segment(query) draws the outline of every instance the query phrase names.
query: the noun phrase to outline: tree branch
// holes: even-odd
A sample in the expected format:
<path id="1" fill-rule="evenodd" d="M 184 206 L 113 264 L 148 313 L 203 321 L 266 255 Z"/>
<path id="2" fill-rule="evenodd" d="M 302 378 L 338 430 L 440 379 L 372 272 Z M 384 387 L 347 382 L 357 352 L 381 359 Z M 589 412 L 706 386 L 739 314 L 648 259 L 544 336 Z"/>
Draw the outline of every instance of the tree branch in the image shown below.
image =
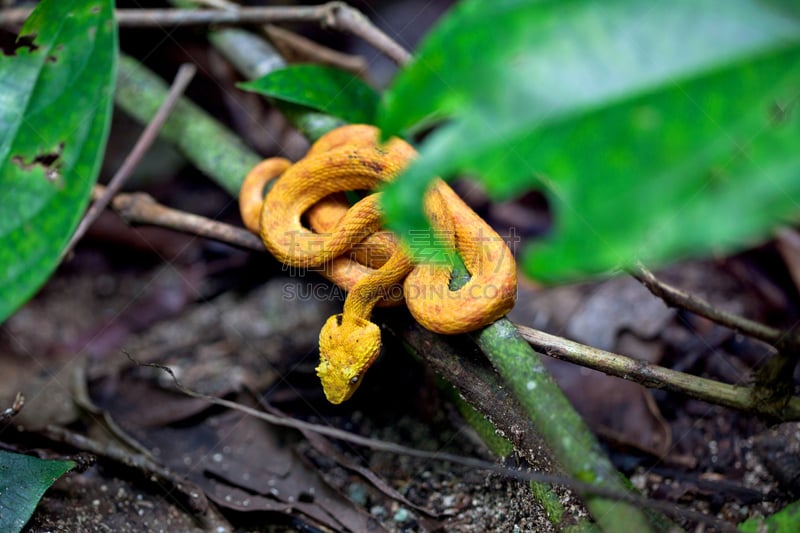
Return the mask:
<path id="1" fill-rule="evenodd" d="M 290 62 L 307 62 L 323 64 L 350 72 L 357 76 L 365 76 L 367 72 L 367 64 L 365 58 L 359 55 L 353 55 L 329 48 L 301 35 L 276 25 L 270 24 L 264 27 L 265 34 L 282 55 Z"/>
<path id="2" fill-rule="evenodd" d="M 316 6 L 290 6 L 244 7 L 233 9 L 117 9 L 115 15 L 120 27 L 156 27 L 224 24 L 234 25 L 275 23 L 282 22 L 315 22 L 327 27 L 358 36 L 401 66 L 410 60 L 410 55 L 406 50 L 369 21 L 361 12 L 342 2 L 335 1 Z M 0 25 L 18 27 L 27 19 L 32 10 L 28 8 L 13 8 L 0 11 Z"/>
<path id="3" fill-rule="evenodd" d="M 713 306 L 704 300 L 658 280 L 652 272 L 645 268 L 641 263 L 631 269 L 630 274 L 647 288 L 651 293 L 660 298 L 669 306 L 682 308 L 704 317 L 714 322 L 730 328 L 744 334 L 764 341 L 774 346 L 781 340 L 784 334 L 778 330 L 729 312 L 724 311 Z"/>
<path id="4" fill-rule="evenodd" d="M 638 263 L 630 273 L 655 295 L 663 300 L 669 305 L 682 308 L 746 335 L 759 339 L 777 348 L 777 353 L 755 372 L 755 384 L 748 394 L 747 403 L 752 406 L 751 410 L 782 420 L 795 418 L 796 405 L 797 398 L 793 396 L 794 390 L 794 370 L 800 360 L 800 324 L 796 324 L 784 332 L 741 316 L 718 309 L 704 300 L 684 292 L 659 280 L 642 265 Z"/>
<path id="5" fill-rule="evenodd" d="M 643 361 L 588 346 L 524 326 L 516 325 L 521 335 L 533 346 L 549 356 L 600 371 L 606 374 L 636 382 L 646 387 L 674 391 L 701 400 L 735 409 L 778 417 L 784 420 L 800 420 L 800 398 L 793 397 L 776 413 L 756 399 L 754 387 L 735 386 L 677 371 Z"/>
<path id="6" fill-rule="evenodd" d="M 212 239 L 244 249 L 265 252 L 264 245 L 258 237 L 246 230 L 200 216 L 169 208 L 158 203 L 149 195 L 144 193 L 123 193 L 115 196 L 111 203 L 112 208 L 127 222 L 133 224 L 147 224 L 166 228 L 188 234 Z M 96 185 L 93 191 L 93 197 L 103 196 L 104 192 L 104 186 Z"/>

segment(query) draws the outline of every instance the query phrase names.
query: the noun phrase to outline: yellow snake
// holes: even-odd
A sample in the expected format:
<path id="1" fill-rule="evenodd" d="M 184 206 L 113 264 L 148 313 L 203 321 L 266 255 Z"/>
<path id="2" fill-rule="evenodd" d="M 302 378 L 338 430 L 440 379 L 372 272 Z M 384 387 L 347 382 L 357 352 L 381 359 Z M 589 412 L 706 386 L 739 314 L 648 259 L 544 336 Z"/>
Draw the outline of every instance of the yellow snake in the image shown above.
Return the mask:
<path id="1" fill-rule="evenodd" d="M 294 267 L 323 268 L 323 274 L 348 292 L 342 313 L 328 318 L 320 333 L 320 363 L 317 369 L 327 399 L 335 405 L 349 399 L 361 383 L 365 372 L 378 356 L 381 345 L 380 328 L 369 320 L 375 305 L 396 305 L 405 301 L 411 314 L 423 327 L 440 334 L 456 334 L 476 330 L 502 317 L 513 307 L 516 295 L 516 268 L 512 254 L 501 237 L 460 199 L 451 188 L 438 178 L 425 196 L 425 210 L 434 229 L 432 235 L 411 235 L 408 239 L 422 238 L 435 245 L 457 250 L 472 277 L 458 290 L 448 290 L 452 266 L 440 263 L 414 263 L 393 234 L 381 229 L 380 192 L 369 194 L 351 206 L 343 195 L 347 191 L 372 191 L 393 180 L 417 154 L 405 141 L 395 138 L 378 145 L 378 129 L 365 125 L 348 125 L 333 130 L 314 143 L 305 157 L 294 164 L 283 158 L 269 158 L 253 168 L 244 181 L 239 198 L 241 214 L 246 227 L 260 236 L 268 250 L 280 261 Z M 280 177 L 264 197 L 266 183 Z"/>

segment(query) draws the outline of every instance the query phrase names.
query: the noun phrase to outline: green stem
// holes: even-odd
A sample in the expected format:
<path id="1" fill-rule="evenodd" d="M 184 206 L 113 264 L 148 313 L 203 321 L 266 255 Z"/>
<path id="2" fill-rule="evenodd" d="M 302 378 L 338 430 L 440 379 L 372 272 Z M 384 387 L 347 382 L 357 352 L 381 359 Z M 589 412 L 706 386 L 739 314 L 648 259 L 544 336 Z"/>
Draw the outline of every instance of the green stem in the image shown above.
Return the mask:
<path id="1" fill-rule="evenodd" d="M 540 358 L 519 334 L 511 322 L 506 319 L 501 319 L 473 335 L 478 345 L 490 360 L 504 380 L 511 388 L 554 455 L 569 475 L 579 480 L 625 492 L 629 490 L 624 478 L 618 473 L 600 447 L 599 443 L 550 376 Z M 631 504 L 595 497 L 588 497 L 585 502 L 592 515 L 603 531 L 651 531 L 650 526 L 643 512 Z"/>
<path id="2" fill-rule="evenodd" d="M 598 441 L 549 374 L 540 357 L 522 337 L 510 321 L 504 318 L 471 335 L 503 379 L 511 388 L 555 458 L 569 475 L 579 480 L 625 492 L 631 489 L 626 479 L 616 470 L 602 450 Z M 586 497 L 586 505 L 603 531 L 651 531 L 650 525 L 643 512 L 631 504 L 595 497 Z M 460 258 L 456 262 L 449 287 L 453 290 L 460 288 L 466 281 L 469 274 Z M 668 519 L 662 518 L 666 528 Z"/>
<path id="3" fill-rule="evenodd" d="M 199 169 L 231 194 L 236 196 L 246 173 L 263 159 L 249 148 L 232 132 L 196 105 L 182 97 L 161 130 L 161 136 L 175 145 Z M 119 71 L 115 96 L 115 104 L 142 124 L 147 124 L 155 114 L 168 92 L 168 86 L 163 80 L 130 57 L 121 54 L 119 61 Z"/>

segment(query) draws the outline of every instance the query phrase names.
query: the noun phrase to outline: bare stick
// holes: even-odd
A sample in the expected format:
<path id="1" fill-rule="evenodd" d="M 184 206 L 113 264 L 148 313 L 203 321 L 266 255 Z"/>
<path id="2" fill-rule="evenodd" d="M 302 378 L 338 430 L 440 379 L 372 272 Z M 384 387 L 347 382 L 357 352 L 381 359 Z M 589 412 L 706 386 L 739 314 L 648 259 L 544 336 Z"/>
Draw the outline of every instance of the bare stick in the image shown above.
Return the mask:
<path id="1" fill-rule="evenodd" d="M 657 279 L 652 273 L 640 263 L 633 267 L 631 274 L 656 296 L 661 298 L 668 305 L 685 309 L 719 324 L 768 343 L 777 349 L 778 353 L 773 357 L 755 373 L 755 384 L 750 394 L 749 402 L 759 413 L 782 419 L 788 409 L 788 416 L 793 417 L 791 405 L 798 399 L 793 396 L 793 372 L 798 363 L 798 352 L 800 352 L 800 328 L 797 324 L 786 331 L 775 329 L 755 321 L 719 309 L 702 299 L 684 292 Z"/>
<path id="2" fill-rule="evenodd" d="M 22 393 L 18 392 L 11 406 L 0 412 L 0 423 L 4 423 L 9 420 L 14 416 L 21 410 L 25 403 L 25 399 Z"/>
<path id="3" fill-rule="evenodd" d="M 111 180 L 101 196 L 97 198 L 81 221 L 79 225 L 62 254 L 62 259 L 69 253 L 108 204 L 113 196 L 118 192 L 130 176 L 158 135 L 161 128 L 196 72 L 195 66 L 191 64 L 182 64 L 171 87 L 166 99 L 140 136 L 135 145 Z"/>
<path id="4" fill-rule="evenodd" d="M 652 273 L 641 264 L 637 264 L 631 271 L 631 275 L 639 281 L 652 293 L 670 306 L 682 308 L 722 325 L 728 327 L 746 335 L 756 338 L 775 346 L 784 341 L 784 333 L 779 330 L 731 313 L 719 309 L 704 300 L 665 283 L 657 279 Z"/>
<path id="5" fill-rule="evenodd" d="M 769 409 L 753 397 L 753 388 L 731 385 L 673 370 L 588 346 L 524 326 L 517 325 L 520 334 L 533 346 L 546 355 L 600 371 L 604 373 L 639 383 L 649 388 L 663 389 L 681 393 L 697 399 L 741 410 L 761 413 L 774 414 L 774 409 Z M 793 397 L 784 405 L 780 416 L 788 420 L 800 420 L 800 398 Z"/>
<path id="6" fill-rule="evenodd" d="M 131 193 L 114 196 L 111 206 L 125 220 L 130 223 L 138 223 L 154 225 L 175 230 L 180 232 L 212 239 L 246 249 L 258 251 L 265 251 L 264 246 L 259 238 L 246 230 L 200 216 L 169 208 L 158 203 L 149 195 L 142 193 Z M 93 194 L 103 194 L 103 186 L 96 186 Z"/>
<path id="7" fill-rule="evenodd" d="M 239 7 L 239 5 L 233 2 L 226 0 L 190 0 L 192 3 L 209 8 L 224 9 L 234 9 Z"/>
<path id="8" fill-rule="evenodd" d="M 333 16 L 326 22 L 329 26 L 335 29 L 355 35 L 365 40 L 399 65 L 403 65 L 409 62 L 411 58 L 411 54 L 395 41 L 371 23 L 371 21 L 359 11 L 341 2 L 331 2 Z"/>
<path id="9" fill-rule="evenodd" d="M 279 51 L 283 57 L 294 63 L 299 59 L 305 62 L 319 63 L 345 70 L 359 76 L 364 76 L 367 72 L 366 60 L 361 56 L 344 53 L 319 44 L 301 35 L 275 25 L 270 24 L 263 27 L 266 35 Z"/>
<path id="10" fill-rule="evenodd" d="M 167 8 L 143 9 L 115 9 L 115 15 L 118 25 L 122 27 L 142 27 L 187 26 L 222 24 L 262 24 L 276 22 L 317 22 L 332 17 L 330 13 L 335 7 L 336 2 L 315 6 L 280 7 L 276 6 L 262 7 L 244 7 L 236 9 L 189 9 Z M 11 8 L 0 11 L 0 24 L 11 25 L 21 25 L 33 10 L 29 8 Z"/>
<path id="11" fill-rule="evenodd" d="M 400 45 L 375 26 L 359 11 L 342 2 L 335 1 L 317 6 L 306 6 L 284 7 L 277 6 L 261 7 L 247 7 L 223 10 L 209 9 L 117 9 L 115 13 L 118 25 L 128 27 L 150 27 L 225 24 L 262 24 L 282 22 L 316 22 L 339 31 L 350 33 L 363 39 L 397 63 L 403 65 L 410 59 L 410 54 Z M 0 25 L 9 26 L 20 26 L 32 11 L 27 8 L 14 8 L 0 11 Z"/>

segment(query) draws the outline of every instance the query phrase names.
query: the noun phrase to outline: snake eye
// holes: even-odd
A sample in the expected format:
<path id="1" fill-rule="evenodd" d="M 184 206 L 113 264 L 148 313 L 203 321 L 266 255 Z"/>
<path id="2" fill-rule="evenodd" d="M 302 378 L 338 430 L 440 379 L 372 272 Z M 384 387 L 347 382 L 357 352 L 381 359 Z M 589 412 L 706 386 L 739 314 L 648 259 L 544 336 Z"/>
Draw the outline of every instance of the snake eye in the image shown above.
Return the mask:
<path id="1" fill-rule="evenodd" d="M 356 384 L 358 381 L 359 377 L 356 375 L 357 376 L 353 376 L 349 381 L 350 384 Z"/>

